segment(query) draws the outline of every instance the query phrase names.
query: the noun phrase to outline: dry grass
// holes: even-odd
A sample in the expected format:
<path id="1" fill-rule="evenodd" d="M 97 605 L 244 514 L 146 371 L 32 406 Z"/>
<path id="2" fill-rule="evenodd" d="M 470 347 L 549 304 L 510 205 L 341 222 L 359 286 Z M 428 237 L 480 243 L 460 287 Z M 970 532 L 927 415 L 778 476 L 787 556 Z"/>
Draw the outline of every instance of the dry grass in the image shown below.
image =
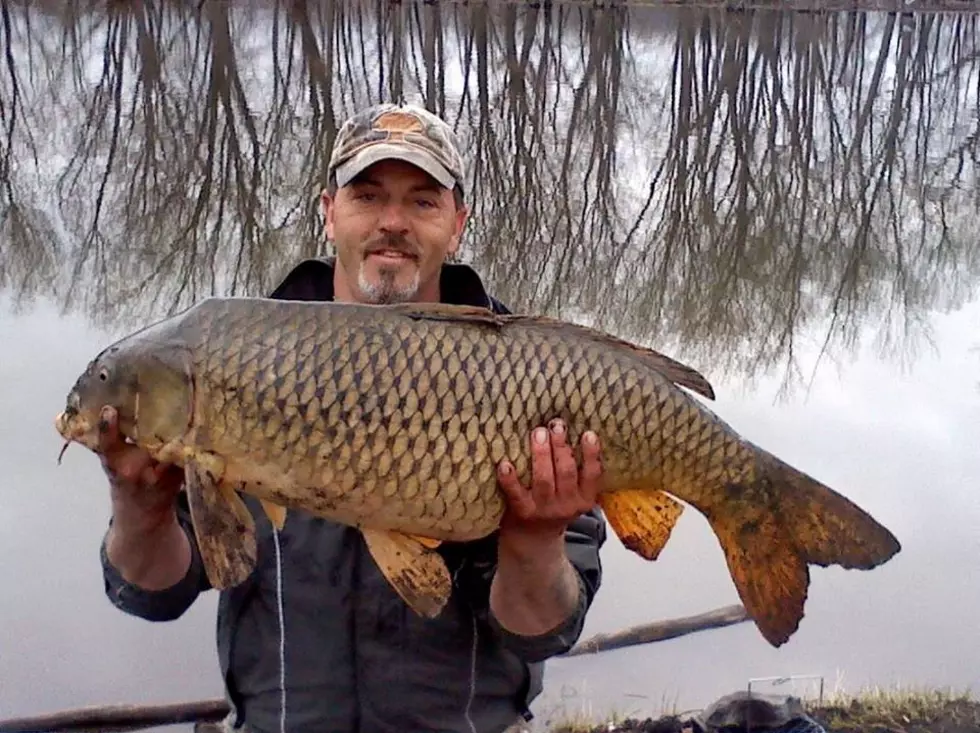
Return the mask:
<path id="1" fill-rule="evenodd" d="M 875 688 L 863 690 L 855 695 L 836 693 L 825 699 L 821 706 L 814 701 L 807 704 L 808 713 L 831 733 L 978 733 L 980 729 L 980 701 L 967 692 L 956 692 L 930 689 L 898 688 L 892 690 Z M 582 715 L 557 721 L 548 729 L 551 733 L 680 733 L 685 730 L 684 722 L 687 716 L 666 714 L 659 718 L 618 718 L 601 722 L 585 720 Z"/>
<path id="2" fill-rule="evenodd" d="M 835 733 L 977 733 L 980 729 L 980 701 L 966 692 L 956 693 L 952 691 L 907 689 L 898 688 L 893 690 L 871 689 L 853 697 L 836 695 L 822 706 L 811 711 L 814 717 Z"/>

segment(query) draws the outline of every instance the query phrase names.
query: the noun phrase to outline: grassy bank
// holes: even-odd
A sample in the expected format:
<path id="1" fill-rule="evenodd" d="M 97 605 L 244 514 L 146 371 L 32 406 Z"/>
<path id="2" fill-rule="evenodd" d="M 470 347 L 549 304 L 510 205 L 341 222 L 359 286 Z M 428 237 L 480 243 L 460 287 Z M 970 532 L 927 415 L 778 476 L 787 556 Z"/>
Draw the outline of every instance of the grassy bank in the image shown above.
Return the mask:
<path id="1" fill-rule="evenodd" d="M 863 691 L 855 696 L 836 694 L 826 698 L 819 706 L 815 700 L 805 702 L 807 713 L 832 733 L 980 733 L 980 700 L 968 693 L 945 692 L 938 690 L 886 690 L 874 689 Z M 563 721 L 551 728 L 552 733 L 683 733 L 686 715 L 667 713 L 659 717 L 642 719 L 630 718 L 588 723 L 578 720 Z"/>

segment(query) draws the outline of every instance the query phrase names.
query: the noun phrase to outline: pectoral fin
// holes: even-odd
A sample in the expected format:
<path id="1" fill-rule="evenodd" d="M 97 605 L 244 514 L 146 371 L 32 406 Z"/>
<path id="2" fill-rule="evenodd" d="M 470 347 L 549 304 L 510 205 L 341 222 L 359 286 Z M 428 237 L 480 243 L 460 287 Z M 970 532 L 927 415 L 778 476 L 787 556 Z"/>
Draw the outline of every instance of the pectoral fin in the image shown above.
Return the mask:
<path id="1" fill-rule="evenodd" d="M 245 503 L 230 485 L 220 481 L 214 467 L 205 467 L 197 460 L 189 460 L 185 466 L 185 482 L 193 524 L 205 570 L 212 586 L 219 590 L 237 585 L 245 580 L 255 567 L 257 559 L 257 546 L 254 520 Z"/>
<path id="2" fill-rule="evenodd" d="M 432 549 L 425 546 L 418 538 L 395 532 L 363 528 L 362 533 L 370 553 L 382 573 L 400 596 L 417 614 L 430 618 L 438 616 L 447 602 L 451 591 L 451 578 L 447 567 L 442 557 Z"/>
<path id="3" fill-rule="evenodd" d="M 666 544 L 674 527 L 684 508 L 681 504 L 663 492 L 640 489 L 627 489 L 601 493 L 597 500 L 614 532 L 627 548 L 648 560 L 656 560 Z"/>
<path id="4" fill-rule="evenodd" d="M 441 540 L 429 537 L 417 535 L 404 535 L 407 537 L 416 541 L 429 549 L 437 549 L 441 544 Z"/>
<path id="5" fill-rule="evenodd" d="M 264 499 L 259 499 L 265 514 L 276 529 L 280 532 L 285 524 L 287 511 L 285 507 Z"/>

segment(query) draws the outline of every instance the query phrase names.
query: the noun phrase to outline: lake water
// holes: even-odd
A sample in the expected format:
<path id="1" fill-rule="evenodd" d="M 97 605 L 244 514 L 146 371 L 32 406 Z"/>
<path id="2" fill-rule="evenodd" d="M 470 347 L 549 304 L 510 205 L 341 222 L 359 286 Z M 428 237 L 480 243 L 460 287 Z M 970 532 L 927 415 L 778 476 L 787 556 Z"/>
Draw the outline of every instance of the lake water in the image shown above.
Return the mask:
<path id="1" fill-rule="evenodd" d="M 152 624 L 122 615 L 103 595 L 97 550 L 108 518 L 108 492 L 94 456 L 70 449 L 60 467 L 52 419 L 79 370 L 111 337 L 211 293 L 263 293 L 297 258 L 327 252 L 315 201 L 335 129 L 351 111 L 380 99 L 406 99 L 448 115 L 468 144 L 473 212 L 462 254 L 512 308 L 594 321 L 609 331 L 656 346 L 702 370 L 717 388 L 716 411 L 751 439 L 845 493 L 892 530 L 904 545 L 897 558 L 870 573 L 814 569 L 805 620 L 789 643 L 777 651 L 749 623 L 646 646 L 549 663 L 538 719 L 582 712 L 648 714 L 699 707 L 759 676 L 822 675 L 828 690 L 894 685 L 980 687 L 980 451 L 980 324 L 977 161 L 980 154 L 980 21 L 973 15 L 729 13 L 674 9 L 364 2 L 337 4 L 202 5 L 200 12 L 170 3 L 114 5 L 115 10 L 71 11 L 75 3 L 2 5 L 0 90 L 0 459 L 5 470 L 0 505 L 0 718 L 99 703 L 173 702 L 221 695 L 214 643 L 215 597 L 204 597 L 176 623 Z M 646 563 L 611 539 L 603 554 L 606 577 L 584 636 L 738 602 L 719 548 L 704 519 L 689 509 L 658 563 Z"/>

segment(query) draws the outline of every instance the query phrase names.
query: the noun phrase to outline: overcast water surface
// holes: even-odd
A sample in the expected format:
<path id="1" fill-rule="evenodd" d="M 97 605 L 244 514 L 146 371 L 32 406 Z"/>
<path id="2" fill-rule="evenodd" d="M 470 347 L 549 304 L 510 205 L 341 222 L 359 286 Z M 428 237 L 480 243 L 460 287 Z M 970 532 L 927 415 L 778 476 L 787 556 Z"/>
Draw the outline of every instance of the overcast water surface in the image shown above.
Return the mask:
<path id="1" fill-rule="evenodd" d="M 300 257 L 328 253 L 315 203 L 334 132 L 349 113 L 378 99 L 406 99 L 445 114 L 466 142 L 473 212 L 462 254 L 510 307 L 586 321 L 678 356 L 707 375 L 717 391 L 716 410 L 746 436 L 849 496 L 897 535 L 903 551 L 872 573 L 814 568 L 805 619 L 788 644 L 774 650 L 749 623 L 637 648 L 550 662 L 538 719 L 581 712 L 647 714 L 698 707 L 763 676 L 816 675 L 829 690 L 877 685 L 980 687 L 980 450 L 980 326 L 977 165 L 979 140 L 980 21 L 974 16 L 682 12 L 678 10 L 407 3 L 251 4 L 248 10 L 161 2 L 49 15 L 29 4 L 3 4 L 0 45 L 13 51 L 0 66 L 0 456 L 4 470 L 0 506 L 0 718 L 99 703 L 169 702 L 220 696 L 211 594 L 176 622 L 153 624 L 121 614 L 104 596 L 97 552 L 108 518 L 108 492 L 94 455 L 75 447 L 56 465 L 60 443 L 51 423 L 78 371 L 112 337 L 212 293 L 264 293 Z M 688 509 L 659 561 L 648 564 L 611 539 L 603 553 L 605 576 L 585 636 L 738 602 L 717 542 L 700 515 Z"/>

